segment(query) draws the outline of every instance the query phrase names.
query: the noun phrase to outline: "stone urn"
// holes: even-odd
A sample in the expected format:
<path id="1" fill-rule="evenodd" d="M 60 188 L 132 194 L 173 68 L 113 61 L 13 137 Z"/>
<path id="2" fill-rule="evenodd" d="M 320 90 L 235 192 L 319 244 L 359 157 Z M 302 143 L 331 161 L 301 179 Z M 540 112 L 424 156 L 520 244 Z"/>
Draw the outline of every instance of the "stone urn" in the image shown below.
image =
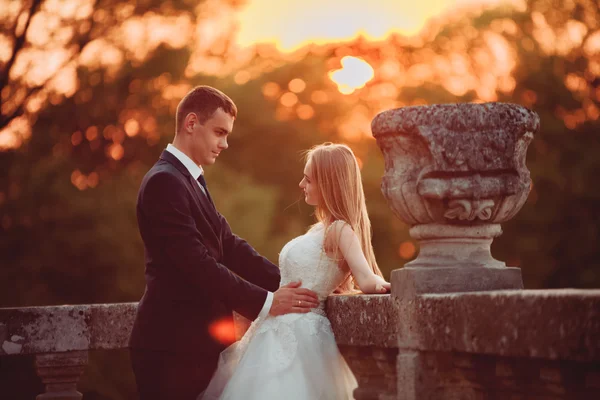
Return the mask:
<path id="1" fill-rule="evenodd" d="M 493 239 L 501 234 L 501 223 L 509 220 L 519 211 L 527 199 L 531 185 L 530 175 L 525 163 L 527 147 L 539 129 L 539 118 L 537 114 L 519 105 L 502 103 L 474 104 L 473 103 L 405 107 L 386 111 L 377 115 L 372 122 L 372 132 L 385 158 L 385 174 L 382 181 L 382 191 L 394 213 L 410 227 L 410 235 L 420 243 L 419 257 L 392 273 L 392 293 L 399 298 L 409 298 L 419 294 L 505 289 L 519 289 L 523 287 L 520 269 L 508 267 L 504 263 L 493 258 L 490 249 Z"/>

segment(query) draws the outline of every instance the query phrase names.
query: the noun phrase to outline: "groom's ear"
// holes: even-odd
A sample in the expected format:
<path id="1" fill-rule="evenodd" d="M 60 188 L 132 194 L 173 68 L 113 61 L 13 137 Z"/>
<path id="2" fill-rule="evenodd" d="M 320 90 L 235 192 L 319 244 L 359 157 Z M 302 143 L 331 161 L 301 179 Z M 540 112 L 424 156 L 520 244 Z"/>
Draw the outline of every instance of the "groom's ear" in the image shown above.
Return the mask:
<path id="1" fill-rule="evenodd" d="M 186 115 L 186 116 L 184 120 L 184 130 L 187 132 L 191 133 L 199 122 L 197 117 L 195 113 L 191 112 Z"/>

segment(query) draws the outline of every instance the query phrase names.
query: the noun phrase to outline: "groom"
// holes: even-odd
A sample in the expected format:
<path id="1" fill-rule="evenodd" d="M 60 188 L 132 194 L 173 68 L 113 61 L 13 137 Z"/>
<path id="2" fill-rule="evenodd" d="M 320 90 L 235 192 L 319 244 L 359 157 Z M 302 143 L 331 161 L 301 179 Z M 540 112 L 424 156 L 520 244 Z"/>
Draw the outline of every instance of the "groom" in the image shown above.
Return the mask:
<path id="1" fill-rule="evenodd" d="M 300 287 L 300 281 L 279 288 L 280 277 L 279 268 L 260 255 L 244 240 L 233 234 L 225 218 L 218 212 L 206 186 L 202 167 L 213 164 L 221 151 L 228 148 L 227 140 L 238 112 L 230 97 L 211 87 L 199 86 L 190 91 L 180 102 L 177 109 L 175 137 L 142 181 L 138 196 L 137 211 L 139 230 L 145 246 L 145 262 L 146 290 L 139 304 L 130 340 L 131 360 L 141 400 L 158 399 L 172 399 L 193 400 L 207 385 L 217 365 L 218 357 L 224 346 L 211 333 L 213 324 L 224 320 L 231 321 L 232 309 L 249 319 L 293 312 L 307 312 L 319 305 L 315 292 Z"/>

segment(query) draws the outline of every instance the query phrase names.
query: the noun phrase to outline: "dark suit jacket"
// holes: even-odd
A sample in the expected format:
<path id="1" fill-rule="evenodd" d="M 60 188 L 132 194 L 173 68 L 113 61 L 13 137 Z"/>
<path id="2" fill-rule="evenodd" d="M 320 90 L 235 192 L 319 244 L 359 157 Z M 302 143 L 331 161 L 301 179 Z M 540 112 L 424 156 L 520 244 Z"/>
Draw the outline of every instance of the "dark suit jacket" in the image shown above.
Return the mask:
<path id="1" fill-rule="evenodd" d="M 209 332 L 210 324 L 223 318 L 231 318 L 233 310 L 250 319 L 255 319 L 261 310 L 267 295 L 267 290 L 274 291 L 279 287 L 280 277 L 279 268 L 260 255 L 245 241 L 233 234 L 225 218 L 218 212 L 182 163 L 168 151 L 163 151 L 159 160 L 144 177 L 138 194 L 137 213 L 139 228 L 145 247 L 145 262 L 146 290 L 139 304 L 130 340 L 130 347 L 139 349 L 164 350 L 212 358 L 224 349 L 225 345 L 215 340 Z"/>

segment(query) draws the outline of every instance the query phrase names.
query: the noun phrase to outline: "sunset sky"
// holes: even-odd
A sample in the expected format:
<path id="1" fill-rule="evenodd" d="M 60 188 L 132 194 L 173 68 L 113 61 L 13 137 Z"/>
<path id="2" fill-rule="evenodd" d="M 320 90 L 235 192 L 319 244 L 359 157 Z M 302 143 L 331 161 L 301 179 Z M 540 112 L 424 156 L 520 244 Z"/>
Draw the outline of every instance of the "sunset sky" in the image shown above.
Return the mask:
<path id="1" fill-rule="evenodd" d="M 277 2 L 270 0 L 248 0 L 239 13 L 240 28 L 237 37 L 238 43 L 243 46 L 263 42 L 275 43 L 280 51 L 292 51 L 308 43 L 324 44 L 328 42 L 349 40 L 362 36 L 370 40 L 381 40 L 393 33 L 413 35 L 419 32 L 430 18 L 440 17 L 455 14 L 458 9 L 503 4 L 519 5 L 523 1 L 515 0 L 327 0 L 290 0 Z"/>
<path id="2" fill-rule="evenodd" d="M 261 72 L 244 70 L 244 65 L 256 54 L 265 57 L 263 46 L 255 53 L 252 46 L 262 43 L 270 43 L 283 53 L 291 53 L 309 44 L 320 45 L 335 42 L 349 42 L 359 37 L 372 41 L 384 40 L 394 33 L 409 36 L 418 35 L 430 22 L 433 28 L 425 31 L 430 33 L 450 21 L 500 5 L 523 8 L 525 0 L 246 0 L 237 5 L 221 0 L 206 0 L 198 4 L 193 11 L 175 15 L 154 10 L 141 15 L 134 15 L 134 3 L 124 1 L 116 10 L 118 23 L 108 29 L 106 34 L 88 43 L 79 54 L 71 54 L 73 48 L 62 45 L 71 41 L 75 31 L 70 26 L 62 26 L 60 20 L 84 20 L 92 16 L 100 24 L 107 16 L 103 9 L 94 9 L 92 0 L 46 0 L 39 14 L 33 20 L 27 36 L 31 46 L 20 53 L 11 71 L 11 78 L 27 87 L 44 84 L 44 90 L 24 103 L 27 114 L 16 118 L 0 132 L 0 149 L 17 147 L 30 136 L 32 118 L 49 100 L 48 93 L 56 93 L 53 99 L 70 98 L 80 90 L 76 69 L 84 67 L 91 71 L 105 69 L 104 79 L 112 80 L 126 61 L 143 62 L 162 44 L 172 48 L 189 47 L 191 55 L 185 70 L 185 77 L 232 74 L 236 83 L 243 84 Z M 335 82 L 340 93 L 350 95 L 378 77 L 386 83 L 364 92 L 379 100 L 369 113 L 353 113 L 354 118 L 360 114 L 361 121 L 350 121 L 338 126 L 358 127 L 366 133 L 373 114 L 381 109 L 402 106 L 395 101 L 401 87 L 408 85 L 417 86 L 425 82 L 437 82 L 457 97 L 474 89 L 481 101 L 495 101 L 497 89 L 509 93 L 515 85 L 510 75 L 515 64 L 509 44 L 498 32 L 485 32 L 482 47 L 473 52 L 475 61 L 465 54 L 463 39 L 452 41 L 454 49 L 443 56 L 424 52 L 421 62 L 409 62 L 390 53 L 379 61 L 356 54 L 334 60 L 327 77 Z M 182 97 L 188 89 L 187 81 L 178 85 L 170 85 L 162 92 L 166 100 Z M 10 0 L 0 0 L 0 7 L 16 18 L 22 8 Z M 282 94 L 282 104 L 288 111 L 296 107 L 295 91 Z M 0 35 L 0 62 L 8 60 L 11 47 L 2 45 L 4 36 Z M 300 118 L 309 118 L 314 114 L 307 106 L 298 104 Z M 12 102 L 19 92 L 16 88 L 11 98 L 3 102 L 4 109 L 15 108 L 18 102 Z M 483 66 L 486 72 L 479 74 L 473 73 Z M 515 28 L 514 23 L 507 19 L 508 28 Z"/>

